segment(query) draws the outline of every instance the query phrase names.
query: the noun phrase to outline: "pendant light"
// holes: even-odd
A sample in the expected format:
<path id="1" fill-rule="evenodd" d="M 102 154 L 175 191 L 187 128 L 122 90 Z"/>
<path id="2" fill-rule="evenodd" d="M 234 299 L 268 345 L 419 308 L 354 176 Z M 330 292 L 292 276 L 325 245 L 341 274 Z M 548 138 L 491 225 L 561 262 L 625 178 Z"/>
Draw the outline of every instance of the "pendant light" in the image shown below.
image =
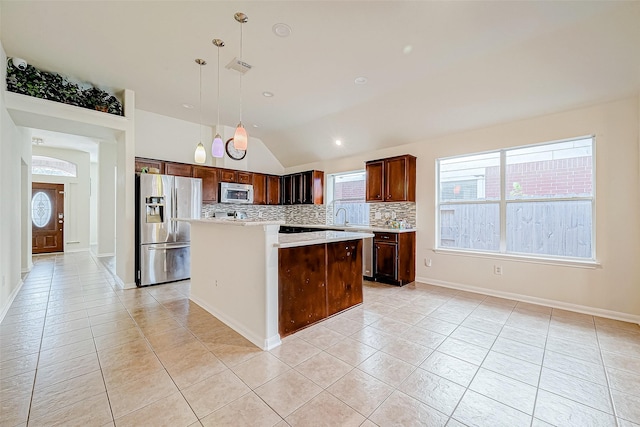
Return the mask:
<path id="1" fill-rule="evenodd" d="M 211 149 L 212 151 L 212 156 L 215 158 L 222 158 L 224 155 L 224 143 L 220 134 L 218 130 L 220 126 L 220 48 L 225 47 L 224 41 L 220 39 L 213 39 L 212 42 L 218 49 L 217 68 L 218 75 L 217 76 L 217 121 L 216 134 L 213 140 Z"/>
<path id="2" fill-rule="evenodd" d="M 201 141 L 202 141 L 202 67 L 206 65 L 206 61 L 202 59 L 196 59 L 195 61 L 199 66 L 199 101 L 200 117 L 199 126 L 200 140 L 195 151 L 194 157 L 195 163 L 202 164 L 206 163 L 206 152 L 204 146 Z"/>
<path id="3" fill-rule="evenodd" d="M 240 75 L 240 120 L 235 132 L 234 137 L 234 147 L 238 150 L 246 150 L 248 138 L 247 133 L 242 123 L 242 75 Z M 247 15 L 241 12 L 234 13 L 235 20 L 240 23 L 240 60 L 242 60 L 242 49 L 243 45 L 242 34 L 242 24 L 246 23 L 248 19 Z"/>

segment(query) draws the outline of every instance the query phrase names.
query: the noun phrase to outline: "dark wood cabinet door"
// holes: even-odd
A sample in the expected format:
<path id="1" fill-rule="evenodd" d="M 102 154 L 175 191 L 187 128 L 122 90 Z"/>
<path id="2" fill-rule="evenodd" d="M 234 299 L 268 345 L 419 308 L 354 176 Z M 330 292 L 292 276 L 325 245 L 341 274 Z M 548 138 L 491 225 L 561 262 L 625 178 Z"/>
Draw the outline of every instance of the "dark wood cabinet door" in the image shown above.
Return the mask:
<path id="1" fill-rule="evenodd" d="M 188 177 L 192 177 L 193 175 L 192 165 L 179 163 L 165 162 L 165 169 L 164 173 L 167 175 Z"/>
<path id="2" fill-rule="evenodd" d="M 237 181 L 237 174 L 235 170 L 223 169 L 219 169 L 219 181 L 222 182 L 227 182 L 236 183 Z"/>
<path id="3" fill-rule="evenodd" d="M 297 203 L 306 204 L 323 204 L 324 172 L 320 171 L 312 170 L 301 173 L 298 178 L 299 192 L 296 197 Z"/>
<path id="4" fill-rule="evenodd" d="M 381 161 L 366 162 L 366 201 L 370 202 L 383 201 L 384 199 L 384 187 L 383 183 L 384 173 L 384 160 L 379 160 Z"/>
<path id="5" fill-rule="evenodd" d="M 210 167 L 200 166 L 193 166 L 193 177 L 202 179 L 202 201 L 206 203 L 217 203 L 218 199 L 218 169 Z"/>
<path id="6" fill-rule="evenodd" d="M 407 201 L 407 160 L 403 157 L 386 160 L 384 169 L 385 179 L 385 201 Z"/>
<path id="7" fill-rule="evenodd" d="M 279 249 L 278 261 L 279 265 L 279 333 L 283 337 L 327 317 L 325 273 L 325 263 L 326 245 L 313 245 Z"/>
<path id="8" fill-rule="evenodd" d="M 410 201 L 415 201 L 416 162 L 416 158 L 409 155 L 385 159 L 384 171 L 385 201 L 391 202 Z"/>
<path id="9" fill-rule="evenodd" d="M 253 176 L 253 174 L 249 172 L 240 171 L 236 171 L 236 178 L 237 183 L 244 184 L 252 184 Z"/>
<path id="10" fill-rule="evenodd" d="M 281 184 L 281 189 L 282 205 L 290 205 L 294 203 L 294 184 L 293 186 L 294 179 L 294 175 L 286 175 L 282 177 Z"/>
<path id="11" fill-rule="evenodd" d="M 397 281 L 397 275 L 398 245 L 395 243 L 374 241 L 374 277 L 378 279 Z"/>
<path id="12" fill-rule="evenodd" d="M 362 240 L 355 240 L 353 241 L 347 241 L 331 243 L 327 244 L 327 303 L 328 317 L 355 305 L 363 302 L 362 278 Z"/>
<path id="13" fill-rule="evenodd" d="M 277 205 L 281 204 L 280 189 L 281 188 L 280 177 L 278 176 L 269 175 L 267 178 L 267 198 L 266 203 L 269 205 Z"/>
<path id="14" fill-rule="evenodd" d="M 263 174 L 254 173 L 252 179 L 254 194 L 253 204 L 267 204 L 267 176 Z"/>
<path id="15" fill-rule="evenodd" d="M 135 157 L 135 172 L 141 173 L 143 168 L 147 168 L 147 172 L 152 168 L 158 170 L 160 174 L 165 174 L 165 162 L 157 160 L 151 159 L 141 158 Z"/>
<path id="16" fill-rule="evenodd" d="M 304 174 L 300 173 L 292 174 L 292 204 L 303 204 L 304 196 L 305 192 L 304 183 Z"/>

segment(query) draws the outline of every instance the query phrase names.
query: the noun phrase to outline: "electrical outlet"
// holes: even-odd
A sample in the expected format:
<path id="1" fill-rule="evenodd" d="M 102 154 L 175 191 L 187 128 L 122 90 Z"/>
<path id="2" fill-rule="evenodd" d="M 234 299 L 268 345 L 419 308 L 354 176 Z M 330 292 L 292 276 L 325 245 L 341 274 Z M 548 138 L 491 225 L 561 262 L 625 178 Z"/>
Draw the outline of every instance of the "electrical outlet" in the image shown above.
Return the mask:
<path id="1" fill-rule="evenodd" d="M 381 212 L 375 212 L 375 216 L 374 214 L 375 219 L 381 219 L 382 217 L 382 216 Z"/>
<path id="2" fill-rule="evenodd" d="M 432 261 L 431 259 L 425 258 L 424 261 L 424 265 L 427 267 L 431 267 L 432 265 Z"/>
<path id="3" fill-rule="evenodd" d="M 318 219 L 319 219 L 319 212 L 315 212 L 315 218 Z"/>
<path id="4" fill-rule="evenodd" d="M 258 217 L 261 218 L 263 217 L 263 215 L 262 211 L 259 211 L 258 213 Z"/>
<path id="5" fill-rule="evenodd" d="M 494 274 L 498 275 L 502 275 L 503 273 L 502 266 L 500 265 L 494 265 Z"/>
<path id="6" fill-rule="evenodd" d="M 396 217 L 396 213 L 397 212 L 393 211 L 391 213 L 392 220 L 393 218 L 395 221 Z"/>

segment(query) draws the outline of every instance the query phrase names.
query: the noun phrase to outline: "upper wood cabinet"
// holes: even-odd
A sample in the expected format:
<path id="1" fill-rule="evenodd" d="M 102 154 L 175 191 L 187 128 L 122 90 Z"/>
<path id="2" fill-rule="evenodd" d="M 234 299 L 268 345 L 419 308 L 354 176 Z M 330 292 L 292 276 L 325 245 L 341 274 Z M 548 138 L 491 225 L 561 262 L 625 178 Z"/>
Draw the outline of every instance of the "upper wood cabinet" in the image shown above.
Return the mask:
<path id="1" fill-rule="evenodd" d="M 405 155 L 395 157 L 371 161 L 366 163 L 366 201 L 371 202 L 396 202 L 415 201 L 416 171 L 416 157 L 409 155 Z"/>
<path id="2" fill-rule="evenodd" d="M 193 171 L 193 166 L 189 164 L 177 163 L 169 162 L 165 162 L 165 166 L 164 173 L 167 175 L 188 177 L 192 177 Z"/>
<path id="3" fill-rule="evenodd" d="M 380 201 L 384 201 L 384 183 L 383 179 L 384 175 L 384 161 L 382 160 L 367 162 L 366 165 L 366 201 L 371 202 Z"/>
<path id="4" fill-rule="evenodd" d="M 280 189 L 280 184 L 281 178 L 278 176 L 272 175 L 267 176 L 266 191 L 266 204 L 271 205 L 278 205 L 282 202 L 280 200 L 281 196 Z"/>
<path id="5" fill-rule="evenodd" d="M 219 169 L 219 181 L 222 182 L 227 182 L 236 183 L 237 181 L 237 177 L 236 170 L 223 169 Z"/>
<path id="6" fill-rule="evenodd" d="M 135 173 L 141 173 L 143 168 L 153 169 L 157 169 L 159 171 L 156 173 L 165 174 L 164 168 L 165 166 L 165 162 L 158 160 L 143 158 L 135 157 Z"/>
<path id="7" fill-rule="evenodd" d="M 252 182 L 254 195 L 253 196 L 253 204 L 267 204 L 267 176 L 263 174 L 255 173 L 254 172 Z"/>
<path id="8" fill-rule="evenodd" d="M 288 205 L 301 204 L 323 204 L 323 194 L 324 172 L 312 170 L 300 173 L 286 175 L 282 177 L 281 193 L 282 197 L 282 204 Z"/>
<path id="9" fill-rule="evenodd" d="M 217 203 L 218 199 L 218 169 L 212 167 L 200 166 L 193 166 L 193 178 L 202 178 L 202 202 Z"/>
<path id="10" fill-rule="evenodd" d="M 220 182 L 227 182 L 245 184 L 252 184 L 253 174 L 250 172 L 236 170 L 226 169 L 219 169 L 219 178 Z"/>

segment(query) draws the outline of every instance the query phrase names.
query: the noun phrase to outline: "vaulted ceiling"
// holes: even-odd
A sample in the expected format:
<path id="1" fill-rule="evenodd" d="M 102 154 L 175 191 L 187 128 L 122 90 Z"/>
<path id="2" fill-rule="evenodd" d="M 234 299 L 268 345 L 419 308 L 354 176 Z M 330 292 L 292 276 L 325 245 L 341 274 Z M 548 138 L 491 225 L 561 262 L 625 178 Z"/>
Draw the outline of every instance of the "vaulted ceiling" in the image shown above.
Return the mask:
<path id="1" fill-rule="evenodd" d="M 25 58 L 31 65 L 118 90 L 126 88 L 136 91 L 136 108 L 198 123 L 200 119 L 197 57 L 208 61 L 203 70 L 203 124 L 216 125 L 217 49 L 210 40 L 220 37 L 227 45 L 220 50 L 220 123 L 235 127 L 240 115 L 240 75 L 224 66 L 240 53 L 240 25 L 232 16 L 240 10 L 250 18 L 243 28 L 243 60 L 254 67 L 242 79 L 242 119 L 250 135 L 261 139 L 285 167 L 403 144 L 426 141 L 431 137 L 559 111 L 626 96 L 640 91 L 640 2 L 564 2 L 288 1 L 117 1 L 1 1 L 0 35 L 7 55 Z M 277 37 L 272 27 L 282 22 L 292 29 L 289 37 Z M 358 77 L 365 77 L 366 84 L 354 84 Z M 334 143 L 335 138 L 344 141 L 339 148 Z M 275 96 L 262 96 L 266 90 Z"/>

